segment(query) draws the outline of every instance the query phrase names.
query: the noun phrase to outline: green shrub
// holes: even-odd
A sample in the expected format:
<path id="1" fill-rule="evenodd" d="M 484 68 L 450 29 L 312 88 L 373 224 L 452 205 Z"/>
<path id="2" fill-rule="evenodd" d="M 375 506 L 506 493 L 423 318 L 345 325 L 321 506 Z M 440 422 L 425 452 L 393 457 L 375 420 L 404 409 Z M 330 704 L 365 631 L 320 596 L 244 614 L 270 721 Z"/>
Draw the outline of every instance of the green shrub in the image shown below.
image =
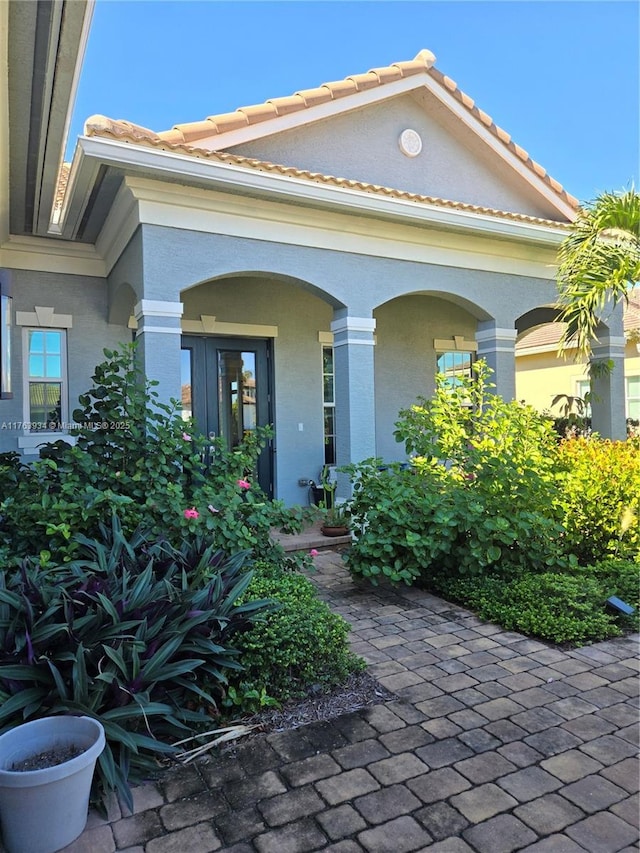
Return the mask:
<path id="1" fill-rule="evenodd" d="M 563 509 L 564 523 L 567 533 L 567 546 L 584 565 L 612 556 L 635 558 L 640 554 L 640 448 L 637 441 L 614 442 L 597 438 L 577 438 L 563 442 L 559 449 L 561 476 L 559 491 Z"/>
<path id="2" fill-rule="evenodd" d="M 5 730 L 30 719 L 56 713 L 82 713 L 101 720 L 108 743 L 98 762 L 97 793 L 116 788 L 131 805 L 128 782 L 141 781 L 157 770 L 156 757 L 174 752 L 171 743 L 210 722 L 208 713 L 221 700 L 229 672 L 241 669 L 237 644 L 240 635 L 269 604 L 244 595 L 252 578 L 243 553 L 229 558 L 201 540 L 182 543 L 180 549 L 138 531 L 126 539 L 116 515 L 110 529 L 102 528 L 99 541 L 78 537 L 79 558 L 62 566 L 25 559 L 17 571 L 0 570 L 0 727 Z"/>
<path id="3" fill-rule="evenodd" d="M 139 525 L 178 544 L 186 533 L 206 535 L 226 553 L 250 550 L 257 556 L 283 557 L 282 549 L 269 538 L 271 527 L 299 530 L 302 514 L 286 510 L 281 502 L 267 500 L 254 475 L 256 461 L 270 430 L 258 430 L 230 452 L 221 438 L 212 441 L 198 435 L 192 422 L 181 419 L 175 402 L 167 406 L 158 401 L 153 382 L 146 381 L 135 362 L 135 344 L 116 351 L 105 350 L 106 361 L 96 367 L 93 387 L 82 396 L 72 418 L 80 425 L 75 448 L 60 440 L 44 446 L 39 460 L 29 467 L 12 458 L 0 459 L 0 481 L 11 485 L 3 491 L 0 506 L 0 546 L 4 543 L 12 555 L 54 555 L 58 563 L 75 558 L 79 546 L 74 533 L 97 537 L 100 524 L 108 523 L 113 509 L 117 509 L 125 532 L 130 533 Z"/>
<path id="4" fill-rule="evenodd" d="M 347 640 L 350 627 L 342 617 L 331 612 L 326 604 L 319 599 L 313 583 L 307 578 L 295 572 L 287 572 L 274 565 L 259 563 L 245 597 L 265 598 L 275 601 L 278 606 L 237 639 L 243 670 L 234 686 L 237 692 L 242 695 L 250 691 L 258 695 L 267 694 L 279 701 L 305 695 L 311 685 L 326 688 L 341 683 L 351 672 L 364 668 L 364 662 L 349 651 Z"/>
<path id="5" fill-rule="evenodd" d="M 475 380 L 463 380 L 452 389 L 440 375 L 434 396 L 401 413 L 395 437 L 414 455 L 410 472 L 393 465 L 380 472 L 380 459 L 346 467 L 354 482 L 354 498 L 351 509 L 356 522 L 355 541 L 347 559 L 350 570 L 374 580 L 382 575 L 408 584 L 436 573 L 467 575 L 495 572 L 507 576 L 528 571 L 540 571 L 570 565 L 573 559 L 565 553 L 565 539 L 555 481 L 557 443 L 549 420 L 517 402 L 507 403 L 490 391 L 487 366 L 478 361 Z"/>

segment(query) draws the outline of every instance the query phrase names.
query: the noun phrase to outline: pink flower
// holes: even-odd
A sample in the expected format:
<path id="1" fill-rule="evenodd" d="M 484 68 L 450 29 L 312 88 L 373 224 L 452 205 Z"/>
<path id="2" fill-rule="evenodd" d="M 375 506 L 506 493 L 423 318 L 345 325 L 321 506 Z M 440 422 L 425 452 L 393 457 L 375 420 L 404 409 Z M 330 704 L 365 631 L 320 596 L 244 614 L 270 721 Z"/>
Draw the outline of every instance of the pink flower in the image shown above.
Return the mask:
<path id="1" fill-rule="evenodd" d="M 469 481 L 473 481 L 477 478 L 476 477 L 475 473 L 471 472 L 467 474 L 466 475 L 466 479 Z"/>
<path id="2" fill-rule="evenodd" d="M 199 512 L 194 508 L 190 508 L 184 510 L 183 514 L 186 519 L 197 519 L 199 516 Z"/>
<path id="3" fill-rule="evenodd" d="M 246 490 L 250 488 L 250 484 L 247 480 L 243 479 L 240 479 L 236 481 L 239 488 Z"/>
<path id="4" fill-rule="evenodd" d="M 183 441 L 192 441 L 192 438 L 188 433 L 184 432 L 182 434 Z"/>
<path id="5" fill-rule="evenodd" d="M 319 553 L 317 549 L 313 548 L 315 549 L 311 549 L 309 553 L 312 558 L 318 556 Z"/>

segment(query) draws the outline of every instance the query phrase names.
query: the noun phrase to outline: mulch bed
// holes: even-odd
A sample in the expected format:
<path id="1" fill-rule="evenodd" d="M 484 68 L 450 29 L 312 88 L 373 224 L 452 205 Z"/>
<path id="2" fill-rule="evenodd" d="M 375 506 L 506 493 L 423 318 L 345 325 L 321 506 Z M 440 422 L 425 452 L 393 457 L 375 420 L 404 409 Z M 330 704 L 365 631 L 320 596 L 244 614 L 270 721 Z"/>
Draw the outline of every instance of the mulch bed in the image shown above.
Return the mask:
<path id="1" fill-rule="evenodd" d="M 310 723 L 329 720 L 371 706 L 394 700 L 398 697 L 379 684 L 367 671 L 351 674 L 346 682 L 328 692 L 312 691 L 306 698 L 288 702 L 279 709 L 271 708 L 260 712 L 245 721 L 248 725 L 255 725 L 260 732 L 279 732 L 297 728 Z"/>

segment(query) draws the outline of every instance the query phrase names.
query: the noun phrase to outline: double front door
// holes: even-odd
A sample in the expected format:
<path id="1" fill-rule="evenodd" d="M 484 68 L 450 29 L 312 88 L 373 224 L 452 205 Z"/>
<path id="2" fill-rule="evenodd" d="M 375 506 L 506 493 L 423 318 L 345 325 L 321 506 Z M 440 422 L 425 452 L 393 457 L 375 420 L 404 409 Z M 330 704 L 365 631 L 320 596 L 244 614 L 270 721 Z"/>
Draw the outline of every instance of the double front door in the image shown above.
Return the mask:
<path id="1" fill-rule="evenodd" d="M 199 430 L 208 437 L 222 437 L 230 451 L 241 442 L 243 437 L 257 428 L 271 423 L 270 364 L 270 341 L 261 339 L 244 339 L 194 336 L 182 336 L 182 399 L 183 411 L 191 413 Z M 272 441 L 259 456 L 257 474 L 260 485 L 269 497 L 273 497 L 273 484 Z"/>

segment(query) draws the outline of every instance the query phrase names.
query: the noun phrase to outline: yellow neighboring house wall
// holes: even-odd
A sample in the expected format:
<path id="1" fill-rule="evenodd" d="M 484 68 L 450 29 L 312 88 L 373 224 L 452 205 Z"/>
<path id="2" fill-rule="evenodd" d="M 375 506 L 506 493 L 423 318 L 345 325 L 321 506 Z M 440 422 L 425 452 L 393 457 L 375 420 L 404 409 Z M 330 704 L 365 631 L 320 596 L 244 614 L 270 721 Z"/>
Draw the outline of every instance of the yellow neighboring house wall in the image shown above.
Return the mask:
<path id="1" fill-rule="evenodd" d="M 577 362 L 570 352 L 566 358 L 557 357 L 557 348 L 562 329 L 562 324 L 550 324 L 539 328 L 524 336 L 516 345 L 516 399 L 526 402 L 540 411 L 550 411 L 557 416 L 561 414 L 559 405 L 551 409 L 553 399 L 560 394 L 583 397 L 589 386 L 585 360 Z M 627 340 L 625 351 L 625 391 L 626 417 L 636 420 L 640 419 L 640 294 L 635 292 L 625 313 L 624 329 Z"/>

